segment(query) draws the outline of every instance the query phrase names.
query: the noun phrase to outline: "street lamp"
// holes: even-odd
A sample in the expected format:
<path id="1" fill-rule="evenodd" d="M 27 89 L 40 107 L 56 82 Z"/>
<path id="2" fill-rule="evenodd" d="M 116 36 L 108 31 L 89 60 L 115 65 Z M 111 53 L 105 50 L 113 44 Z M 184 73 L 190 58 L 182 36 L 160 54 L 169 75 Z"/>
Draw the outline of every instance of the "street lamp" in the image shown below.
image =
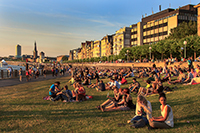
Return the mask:
<path id="1" fill-rule="evenodd" d="M 151 61 L 151 51 L 152 47 L 149 47 L 149 52 L 150 50 L 149 57 Z"/>
<path id="2" fill-rule="evenodd" d="M 129 50 L 125 51 L 127 52 L 127 64 L 128 62 L 128 56 Z"/>
<path id="3" fill-rule="evenodd" d="M 184 49 L 185 48 L 181 47 L 181 58 L 182 56 L 182 52 Z"/>
<path id="4" fill-rule="evenodd" d="M 183 48 L 185 48 L 184 55 L 185 60 L 186 58 L 186 49 L 187 41 L 184 41 L 183 43 L 185 47 Z"/>

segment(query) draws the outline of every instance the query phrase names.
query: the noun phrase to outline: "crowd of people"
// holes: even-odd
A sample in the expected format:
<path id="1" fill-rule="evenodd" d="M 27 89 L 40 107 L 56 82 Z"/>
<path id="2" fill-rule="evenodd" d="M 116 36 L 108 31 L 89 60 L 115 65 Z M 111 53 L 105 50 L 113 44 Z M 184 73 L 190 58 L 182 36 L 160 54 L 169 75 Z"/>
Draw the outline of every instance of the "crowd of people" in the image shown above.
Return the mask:
<path id="1" fill-rule="evenodd" d="M 67 85 L 61 89 L 59 88 L 60 83 L 56 82 L 50 87 L 49 92 L 52 101 L 56 101 L 60 100 L 64 102 L 78 102 L 88 100 L 85 87 L 97 90 L 99 92 L 108 90 L 112 90 L 114 94 L 114 97 L 110 96 L 108 92 L 107 96 L 107 100 L 101 104 L 95 107 L 103 112 L 112 111 L 118 111 L 131 110 L 135 109 L 135 115 L 132 119 L 127 121 L 127 123 L 131 123 L 130 127 L 135 128 L 140 128 L 149 125 L 149 129 L 162 128 L 170 128 L 174 126 L 173 117 L 173 113 L 172 109 L 166 102 L 166 97 L 165 92 L 170 91 L 178 87 L 171 88 L 163 85 L 164 81 L 170 85 L 173 84 L 182 84 L 187 85 L 200 83 L 200 66 L 197 65 L 197 69 L 193 67 L 192 62 L 188 62 L 188 68 L 182 68 L 179 66 L 169 66 L 169 68 L 167 63 L 164 67 L 158 67 L 154 64 L 152 67 L 134 68 L 103 69 L 95 67 L 73 67 L 75 68 L 70 67 L 69 70 L 71 77 L 69 81 L 71 86 L 73 86 L 74 90 L 70 91 Z M 159 94 L 159 98 L 161 113 L 161 117 L 152 117 L 152 111 L 151 102 L 145 98 L 153 94 Z M 122 85 L 127 84 L 127 78 L 131 78 L 132 82 L 128 86 L 123 88 Z M 137 78 L 140 78 L 144 81 L 146 85 L 145 87 L 141 86 L 141 82 L 138 82 Z M 135 104 L 132 99 L 132 95 L 137 95 L 137 100 Z M 109 79 L 109 82 L 105 83 L 102 81 L 106 81 L 103 79 Z M 176 78 L 177 76 L 177 80 L 173 80 Z M 147 80 L 143 80 L 144 77 Z"/>

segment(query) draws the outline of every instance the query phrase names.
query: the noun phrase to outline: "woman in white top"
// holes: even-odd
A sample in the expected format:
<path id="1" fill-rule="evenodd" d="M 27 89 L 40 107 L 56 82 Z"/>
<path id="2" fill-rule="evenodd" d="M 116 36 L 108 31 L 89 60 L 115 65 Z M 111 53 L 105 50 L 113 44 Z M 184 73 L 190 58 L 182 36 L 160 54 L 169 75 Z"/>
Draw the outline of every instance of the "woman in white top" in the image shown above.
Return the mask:
<path id="1" fill-rule="evenodd" d="M 161 104 L 160 108 L 161 110 L 161 115 L 163 116 L 158 117 L 154 117 L 150 118 L 149 124 L 151 127 L 152 128 L 169 128 L 174 127 L 173 114 L 172 108 L 168 105 L 166 103 L 166 97 L 164 93 L 161 93 L 159 97 L 159 101 Z"/>
<path id="2" fill-rule="evenodd" d="M 145 97 L 141 95 L 140 94 L 137 98 L 137 101 L 135 113 L 136 115 L 130 120 L 126 122 L 130 123 L 130 122 L 134 124 L 130 126 L 136 128 L 142 127 L 146 125 L 149 124 L 149 118 L 151 118 L 151 114 L 152 110 L 151 103 L 148 101 L 147 101 Z M 143 126 L 141 124 L 137 124 L 141 122 L 138 122 L 142 120 L 146 123 L 144 124 L 143 125 Z"/>

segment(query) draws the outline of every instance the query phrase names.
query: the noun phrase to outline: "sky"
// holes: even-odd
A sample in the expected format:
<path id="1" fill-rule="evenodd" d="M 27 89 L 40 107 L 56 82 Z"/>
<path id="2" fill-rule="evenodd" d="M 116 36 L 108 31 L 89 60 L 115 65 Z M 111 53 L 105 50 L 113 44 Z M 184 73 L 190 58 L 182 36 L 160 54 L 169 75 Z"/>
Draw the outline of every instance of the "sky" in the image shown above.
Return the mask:
<path id="1" fill-rule="evenodd" d="M 116 31 L 125 26 L 127 27 L 140 21 L 143 15 L 147 14 L 147 16 L 152 14 L 152 9 L 154 13 L 159 12 L 159 4 L 162 10 L 166 9 L 170 7 L 175 9 L 182 6 L 189 4 L 195 5 L 199 3 L 199 0 L 130 0 L 0 0 L 0 56 L 4 56 L 15 55 L 15 45 L 20 44 L 22 48 L 22 54 L 33 55 L 34 43 L 36 41 L 38 53 L 42 51 L 49 57 L 55 57 L 61 55 L 68 55 L 70 50 L 81 47 L 81 42 L 100 40 L 107 35 L 114 34 Z"/>

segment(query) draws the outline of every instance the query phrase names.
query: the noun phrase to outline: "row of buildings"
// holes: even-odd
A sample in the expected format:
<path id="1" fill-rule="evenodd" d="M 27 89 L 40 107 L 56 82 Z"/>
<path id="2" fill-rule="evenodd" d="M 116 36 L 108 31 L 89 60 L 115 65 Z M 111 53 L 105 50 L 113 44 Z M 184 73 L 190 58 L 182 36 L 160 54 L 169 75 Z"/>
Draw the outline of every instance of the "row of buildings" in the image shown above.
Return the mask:
<path id="1" fill-rule="evenodd" d="M 69 55 L 69 60 L 83 59 L 87 58 L 98 57 L 114 55 L 118 55 L 120 52 L 122 48 L 127 47 L 139 46 L 144 45 L 148 45 L 158 41 L 166 38 L 170 34 L 170 30 L 176 27 L 181 23 L 184 21 L 186 22 L 193 21 L 197 21 L 197 9 L 193 7 L 195 6 L 190 4 L 176 9 L 169 8 L 165 10 L 161 11 L 161 10 L 157 13 L 152 13 L 152 15 L 142 17 L 141 22 L 139 22 L 135 24 L 130 25 L 129 27 L 125 27 L 121 28 L 111 35 L 107 35 L 102 38 L 101 40 L 91 41 L 82 42 L 81 47 L 76 49 L 70 50 Z"/>

